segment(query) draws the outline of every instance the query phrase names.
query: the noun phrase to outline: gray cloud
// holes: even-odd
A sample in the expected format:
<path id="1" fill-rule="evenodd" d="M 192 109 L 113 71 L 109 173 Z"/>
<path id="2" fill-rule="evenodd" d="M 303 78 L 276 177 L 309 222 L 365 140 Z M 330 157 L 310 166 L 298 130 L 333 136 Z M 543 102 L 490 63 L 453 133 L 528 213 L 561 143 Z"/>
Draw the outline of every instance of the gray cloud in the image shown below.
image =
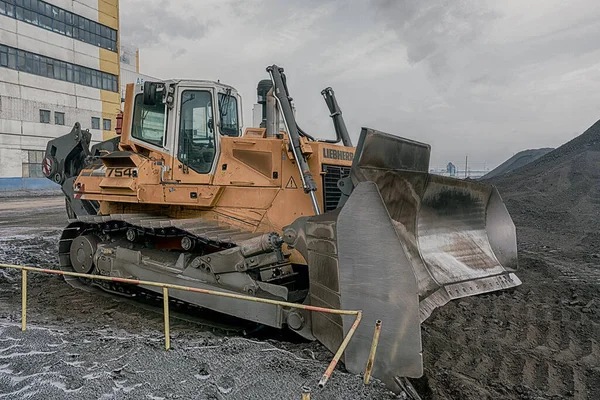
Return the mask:
<path id="1" fill-rule="evenodd" d="M 499 13 L 491 9 L 486 8 L 482 2 L 477 0 L 451 0 L 431 1 L 409 0 L 373 0 L 373 4 L 377 10 L 376 15 L 385 21 L 387 25 L 397 33 L 400 39 L 406 46 L 407 57 L 410 63 L 428 62 L 433 72 L 437 75 L 444 74 L 444 69 L 447 65 L 447 60 L 453 51 L 462 46 L 468 45 L 479 38 L 489 24 L 499 17 Z"/>
<path id="2" fill-rule="evenodd" d="M 244 98 L 245 126 L 250 126 L 256 83 L 266 77 L 265 67 L 275 62 L 285 67 L 302 128 L 319 137 L 332 137 L 332 126 L 319 91 L 329 85 L 335 89 L 351 135 L 357 137 L 361 126 L 368 126 L 432 144 L 432 165 L 444 165 L 449 161 L 461 163 L 467 153 L 471 164 L 494 166 L 524 148 L 554 147 L 570 139 L 598 119 L 600 111 L 600 4 L 595 0 L 531 0 L 525 3 L 520 0 L 370 0 L 308 0 L 297 2 L 278 0 L 122 0 L 121 5 L 121 32 L 123 39 L 141 48 L 141 72 L 164 78 L 219 79 L 236 87 Z"/>
<path id="3" fill-rule="evenodd" d="M 179 39 L 192 39 L 196 40 L 205 37 L 209 24 L 204 24 L 196 17 L 185 13 L 185 9 L 189 7 L 189 3 L 182 3 L 180 7 L 173 7 L 172 1 L 164 0 L 157 1 L 147 0 L 145 1 L 135 1 L 127 4 L 127 18 L 121 18 L 121 30 L 122 40 L 140 47 L 147 47 L 172 44 Z"/>

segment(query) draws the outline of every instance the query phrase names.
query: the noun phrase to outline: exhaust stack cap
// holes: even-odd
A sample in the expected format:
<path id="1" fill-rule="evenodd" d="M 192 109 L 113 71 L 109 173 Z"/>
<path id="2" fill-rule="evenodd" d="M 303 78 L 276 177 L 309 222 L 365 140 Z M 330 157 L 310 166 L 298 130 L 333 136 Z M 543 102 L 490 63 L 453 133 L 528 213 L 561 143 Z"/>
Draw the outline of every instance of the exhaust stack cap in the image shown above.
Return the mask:
<path id="1" fill-rule="evenodd" d="M 266 104 L 267 94 L 272 87 L 272 83 L 271 80 L 266 79 L 258 82 L 257 89 L 257 102 L 262 105 Z"/>

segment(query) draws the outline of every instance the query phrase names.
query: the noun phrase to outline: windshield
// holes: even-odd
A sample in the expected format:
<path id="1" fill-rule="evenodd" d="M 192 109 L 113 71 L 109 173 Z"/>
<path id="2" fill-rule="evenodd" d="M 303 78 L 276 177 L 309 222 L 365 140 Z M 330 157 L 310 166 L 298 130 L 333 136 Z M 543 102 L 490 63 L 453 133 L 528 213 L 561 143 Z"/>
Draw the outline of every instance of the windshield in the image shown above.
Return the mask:
<path id="1" fill-rule="evenodd" d="M 219 108 L 221 115 L 221 134 L 227 136 L 239 136 L 238 116 L 237 105 L 237 99 L 233 95 L 222 93 L 218 93 L 219 104 Z"/>
<path id="2" fill-rule="evenodd" d="M 155 105 L 145 105 L 143 101 L 143 94 L 136 95 L 135 99 L 132 132 L 133 137 L 160 147 L 163 147 L 165 112 L 165 106 L 162 102 L 162 95 L 158 93 Z"/>

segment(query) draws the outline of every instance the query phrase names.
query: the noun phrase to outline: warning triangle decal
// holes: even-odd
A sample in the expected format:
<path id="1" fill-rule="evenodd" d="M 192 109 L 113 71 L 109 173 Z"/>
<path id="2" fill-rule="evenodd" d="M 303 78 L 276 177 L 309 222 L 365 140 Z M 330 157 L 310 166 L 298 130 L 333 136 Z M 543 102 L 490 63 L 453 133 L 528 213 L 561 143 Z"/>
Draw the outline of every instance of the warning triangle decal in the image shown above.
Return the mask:
<path id="1" fill-rule="evenodd" d="M 285 188 L 293 189 L 297 189 L 297 186 L 295 181 L 293 177 L 290 177 L 290 178 Z"/>

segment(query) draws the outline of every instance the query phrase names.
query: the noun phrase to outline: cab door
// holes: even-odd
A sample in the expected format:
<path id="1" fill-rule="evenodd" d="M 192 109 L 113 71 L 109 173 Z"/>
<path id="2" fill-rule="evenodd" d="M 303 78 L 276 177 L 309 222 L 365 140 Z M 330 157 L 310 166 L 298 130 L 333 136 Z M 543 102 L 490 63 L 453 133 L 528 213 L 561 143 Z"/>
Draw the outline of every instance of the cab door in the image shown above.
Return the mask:
<path id="1" fill-rule="evenodd" d="M 177 111 L 174 115 L 176 119 L 174 133 L 175 141 L 172 171 L 173 180 L 182 184 L 206 185 L 212 182 L 219 154 L 220 144 L 217 123 L 218 110 L 214 101 L 216 93 L 213 87 L 179 87 L 177 95 Z"/>

